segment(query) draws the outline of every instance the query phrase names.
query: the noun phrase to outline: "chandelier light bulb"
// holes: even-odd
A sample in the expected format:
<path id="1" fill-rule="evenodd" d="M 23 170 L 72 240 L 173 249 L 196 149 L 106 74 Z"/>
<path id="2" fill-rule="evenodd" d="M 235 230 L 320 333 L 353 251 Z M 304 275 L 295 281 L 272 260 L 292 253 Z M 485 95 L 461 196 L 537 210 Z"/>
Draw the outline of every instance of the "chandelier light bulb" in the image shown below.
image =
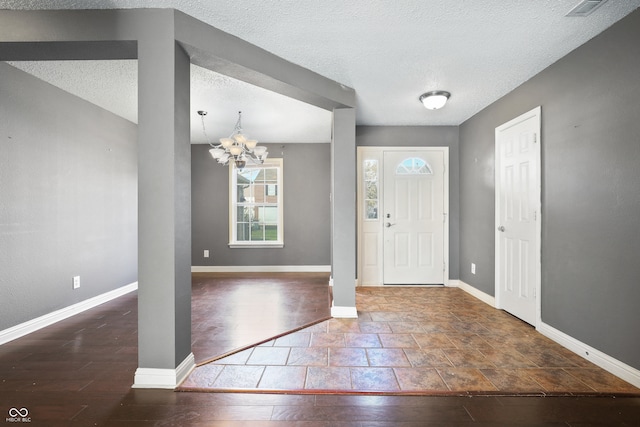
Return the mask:
<path id="1" fill-rule="evenodd" d="M 227 149 L 233 145 L 234 144 L 234 140 L 230 138 L 220 138 L 220 142 L 223 148 Z"/>

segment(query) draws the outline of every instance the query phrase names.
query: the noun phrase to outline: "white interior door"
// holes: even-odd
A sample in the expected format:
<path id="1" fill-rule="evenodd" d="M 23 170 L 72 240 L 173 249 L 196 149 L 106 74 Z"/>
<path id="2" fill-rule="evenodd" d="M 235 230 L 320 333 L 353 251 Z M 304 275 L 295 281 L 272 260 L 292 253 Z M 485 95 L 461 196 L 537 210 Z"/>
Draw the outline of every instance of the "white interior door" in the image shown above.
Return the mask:
<path id="1" fill-rule="evenodd" d="M 496 302 L 498 307 L 533 325 L 537 322 L 539 309 L 540 247 L 540 107 L 496 128 Z"/>
<path id="2" fill-rule="evenodd" d="M 388 284 L 444 284 L 444 244 L 445 222 L 444 193 L 444 155 L 442 151 L 385 151 L 383 155 L 384 174 L 383 185 L 383 283 Z"/>

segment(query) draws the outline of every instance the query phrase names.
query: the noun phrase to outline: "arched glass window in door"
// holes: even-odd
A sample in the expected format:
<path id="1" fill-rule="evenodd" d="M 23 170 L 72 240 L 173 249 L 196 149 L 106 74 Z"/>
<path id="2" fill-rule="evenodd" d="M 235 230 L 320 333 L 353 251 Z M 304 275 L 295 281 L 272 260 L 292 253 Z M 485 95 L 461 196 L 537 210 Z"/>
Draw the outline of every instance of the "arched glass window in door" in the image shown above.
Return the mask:
<path id="1" fill-rule="evenodd" d="M 432 170 L 430 166 L 425 160 L 415 157 L 411 157 L 405 159 L 397 166 L 395 171 L 396 175 L 429 175 L 433 174 Z"/>

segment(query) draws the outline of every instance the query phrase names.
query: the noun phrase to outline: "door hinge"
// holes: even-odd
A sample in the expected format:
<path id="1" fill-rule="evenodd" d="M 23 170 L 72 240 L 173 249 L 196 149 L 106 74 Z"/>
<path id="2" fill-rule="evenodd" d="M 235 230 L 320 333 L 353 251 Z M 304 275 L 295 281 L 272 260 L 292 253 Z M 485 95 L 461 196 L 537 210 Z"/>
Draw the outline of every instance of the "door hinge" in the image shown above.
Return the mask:
<path id="1" fill-rule="evenodd" d="M 535 221 L 537 221 L 537 210 L 534 210 L 533 215 L 534 222 Z"/>
<path id="2" fill-rule="evenodd" d="M 443 272 L 446 272 L 446 262 L 443 262 Z"/>
<path id="3" fill-rule="evenodd" d="M 533 133 L 533 142 L 535 145 L 538 141 L 537 140 L 537 133 Z"/>
<path id="4" fill-rule="evenodd" d="M 446 217 L 447 213 L 445 213 L 447 212 L 443 213 L 443 223 L 446 223 Z"/>

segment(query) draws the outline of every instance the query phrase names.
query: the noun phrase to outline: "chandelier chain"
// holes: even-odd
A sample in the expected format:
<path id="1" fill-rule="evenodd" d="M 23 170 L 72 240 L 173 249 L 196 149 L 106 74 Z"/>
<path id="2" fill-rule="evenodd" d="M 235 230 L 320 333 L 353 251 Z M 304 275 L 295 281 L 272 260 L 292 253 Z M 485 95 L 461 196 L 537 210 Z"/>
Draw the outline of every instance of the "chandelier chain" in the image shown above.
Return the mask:
<path id="1" fill-rule="evenodd" d="M 201 120 L 202 130 L 206 141 L 209 142 L 210 140 L 208 135 L 206 131 L 204 120 L 204 116 L 206 115 L 206 112 L 198 111 L 198 114 L 200 114 Z"/>

